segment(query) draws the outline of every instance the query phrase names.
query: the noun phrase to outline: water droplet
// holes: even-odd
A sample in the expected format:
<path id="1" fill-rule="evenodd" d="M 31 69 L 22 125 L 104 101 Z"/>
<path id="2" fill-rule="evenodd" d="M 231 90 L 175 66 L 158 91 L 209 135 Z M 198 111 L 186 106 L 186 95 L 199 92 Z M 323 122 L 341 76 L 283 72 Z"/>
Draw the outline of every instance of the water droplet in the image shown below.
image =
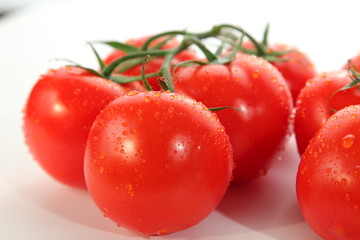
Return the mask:
<path id="1" fill-rule="evenodd" d="M 259 78 L 260 74 L 258 71 L 256 71 L 252 73 L 252 77 L 255 78 Z"/>
<path id="2" fill-rule="evenodd" d="M 326 171 L 326 173 L 330 174 L 332 171 L 332 169 L 331 168 L 327 168 Z"/>
<path id="3" fill-rule="evenodd" d="M 153 99 L 149 96 L 145 96 L 144 99 L 145 102 L 151 102 L 152 100 Z"/>
<path id="4" fill-rule="evenodd" d="M 134 196 L 135 194 L 133 190 L 133 185 L 131 183 L 127 183 L 126 182 L 125 187 L 129 196 Z"/>
<path id="5" fill-rule="evenodd" d="M 350 134 L 346 135 L 346 136 L 342 138 L 342 146 L 345 148 L 350 148 L 353 144 L 355 140 L 355 136 L 351 134 Z"/>
<path id="6" fill-rule="evenodd" d="M 138 117 L 139 115 L 139 118 L 142 114 L 142 110 L 140 109 L 138 109 L 136 113 Z"/>
<path id="7" fill-rule="evenodd" d="M 341 180 L 341 184 L 344 185 L 345 185 L 349 182 L 348 181 L 346 178 L 342 178 Z"/>
<path id="8" fill-rule="evenodd" d="M 138 133 L 137 132 L 136 128 L 131 128 L 130 131 L 130 133 L 134 134 Z"/>
<path id="9" fill-rule="evenodd" d="M 130 91 L 126 94 L 129 96 L 133 96 L 139 94 L 139 92 L 134 90 Z"/>
<path id="10" fill-rule="evenodd" d="M 224 128 L 218 128 L 217 131 L 222 132 L 224 132 Z"/>
<path id="11" fill-rule="evenodd" d="M 125 130 L 121 133 L 125 136 L 128 135 L 128 131 Z"/>
<path id="12" fill-rule="evenodd" d="M 164 229 L 159 229 L 157 232 L 158 235 L 161 236 L 166 235 L 166 231 L 168 230 Z"/>
<path id="13" fill-rule="evenodd" d="M 81 93 L 81 89 L 79 88 L 77 88 L 73 90 L 73 92 L 75 95 L 79 95 Z"/>
<path id="14" fill-rule="evenodd" d="M 122 122 L 122 126 L 125 127 L 129 126 L 128 125 L 128 123 L 126 122 Z"/>
<path id="15" fill-rule="evenodd" d="M 173 107 L 169 107 L 168 110 L 169 113 L 173 113 L 174 112 L 174 108 Z"/>
<path id="16" fill-rule="evenodd" d="M 348 192 L 346 195 L 345 193 L 345 201 L 348 202 L 351 200 L 351 196 Z"/>
<path id="17" fill-rule="evenodd" d="M 109 212 L 107 208 L 103 208 L 103 212 L 102 210 L 103 214 L 103 216 L 106 217 L 108 217 L 108 212 Z"/>

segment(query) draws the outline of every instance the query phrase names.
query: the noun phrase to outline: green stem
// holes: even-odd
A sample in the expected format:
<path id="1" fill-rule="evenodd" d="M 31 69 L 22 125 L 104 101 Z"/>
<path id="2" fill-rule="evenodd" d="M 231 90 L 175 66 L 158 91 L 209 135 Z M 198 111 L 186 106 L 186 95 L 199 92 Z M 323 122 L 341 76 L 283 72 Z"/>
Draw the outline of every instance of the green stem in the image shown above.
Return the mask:
<path id="1" fill-rule="evenodd" d="M 230 28 L 238 31 L 247 36 L 252 43 L 253 43 L 257 53 L 256 55 L 258 56 L 262 56 L 266 54 L 266 50 L 264 46 L 258 43 L 256 39 L 251 35 L 243 29 L 239 27 L 233 25 L 227 24 L 221 24 L 223 25 L 218 25 L 219 28 Z"/>
<path id="2" fill-rule="evenodd" d="M 121 84 L 128 83 L 136 81 L 142 80 L 142 77 L 140 76 L 122 76 L 116 75 L 118 76 L 110 76 L 109 79 L 114 82 Z M 156 73 L 145 74 L 145 77 L 148 78 L 153 77 L 160 76 L 160 72 L 154 72 Z"/>
<path id="3" fill-rule="evenodd" d="M 147 80 L 145 74 L 145 67 L 147 62 L 150 61 L 150 55 L 147 55 L 144 60 L 143 63 L 142 67 L 141 76 L 142 82 L 145 87 L 145 89 L 149 91 L 153 91 L 153 90 Z"/>
<path id="4" fill-rule="evenodd" d="M 145 51 L 141 51 L 132 53 L 130 53 L 122 57 L 115 60 L 107 66 L 102 70 L 102 76 L 103 74 L 106 78 L 110 78 L 109 77 L 118 65 L 126 61 L 134 58 L 145 57 L 148 55 L 153 56 L 163 56 L 170 52 L 170 50 L 149 50 Z"/>

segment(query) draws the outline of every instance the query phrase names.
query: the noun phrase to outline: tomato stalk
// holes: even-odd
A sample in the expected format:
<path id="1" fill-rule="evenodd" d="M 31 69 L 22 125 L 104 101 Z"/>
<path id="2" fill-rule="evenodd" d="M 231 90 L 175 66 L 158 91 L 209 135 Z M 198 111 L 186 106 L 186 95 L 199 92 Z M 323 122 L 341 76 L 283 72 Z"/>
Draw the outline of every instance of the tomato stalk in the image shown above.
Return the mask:
<path id="1" fill-rule="evenodd" d="M 336 112 L 339 110 L 334 109 L 331 104 L 330 102 L 334 96 L 335 95 L 339 92 L 344 91 L 351 88 L 355 86 L 360 90 L 360 85 L 359 87 L 360 79 L 360 73 L 357 67 L 352 63 L 351 59 L 349 60 L 348 61 L 348 73 L 351 80 L 352 81 L 348 84 L 337 90 L 330 95 L 328 99 L 328 105 L 331 111 L 335 113 Z"/>
<path id="2" fill-rule="evenodd" d="M 143 58 L 147 56 L 156 57 L 163 57 L 164 61 L 159 71 L 149 74 L 144 74 L 145 78 L 158 76 L 166 79 L 166 83 L 168 88 L 171 92 L 175 91 L 173 82 L 172 81 L 171 67 L 173 58 L 179 53 L 192 45 L 195 45 L 203 52 L 209 63 L 218 64 L 226 64 L 230 62 L 236 53 L 240 50 L 246 50 L 241 47 L 243 38 L 246 36 L 252 43 L 256 50 L 255 55 L 260 56 L 267 56 L 267 45 L 268 25 L 264 34 L 263 44 L 259 43 L 247 32 L 243 29 L 234 25 L 228 24 L 214 25 L 210 30 L 198 33 L 193 33 L 185 31 L 169 31 L 160 33 L 152 36 L 145 41 L 141 48 L 137 48 L 126 44 L 114 42 L 102 42 L 104 43 L 126 52 L 126 55 L 115 60 L 106 67 L 99 59 L 98 55 L 92 46 L 101 68 L 99 75 L 118 83 L 126 83 L 134 81 L 142 80 L 143 76 L 112 76 L 112 73 L 126 62 L 130 63 L 120 70 L 120 73 L 125 71 L 130 68 L 141 63 Z M 221 46 L 214 55 L 202 42 L 201 40 L 205 39 L 215 37 L 221 41 Z M 172 49 L 158 49 L 168 41 L 181 34 L 184 37 L 179 46 Z M 234 43 L 235 39 L 229 39 L 224 32 L 225 29 L 230 29 L 240 33 L 242 36 L 235 41 L 240 39 L 240 43 Z M 234 44 L 233 51 L 225 57 L 221 57 L 221 52 L 224 48 L 225 44 L 230 44 L 231 41 Z M 168 37 L 153 47 L 154 48 L 149 49 L 150 44 L 157 39 L 162 38 L 163 37 Z M 271 53 L 272 58 L 278 54 L 283 54 L 283 52 L 279 53 Z"/>

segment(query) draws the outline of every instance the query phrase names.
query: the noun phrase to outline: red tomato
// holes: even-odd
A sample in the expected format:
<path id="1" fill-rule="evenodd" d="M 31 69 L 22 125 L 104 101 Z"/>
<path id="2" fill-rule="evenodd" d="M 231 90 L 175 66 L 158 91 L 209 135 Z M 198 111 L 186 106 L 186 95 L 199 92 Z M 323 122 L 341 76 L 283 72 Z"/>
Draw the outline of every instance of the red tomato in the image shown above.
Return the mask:
<path id="1" fill-rule="evenodd" d="M 105 215 L 121 226 L 150 235 L 161 235 L 178 231 L 194 225 L 207 216 L 217 205 L 227 189 L 231 178 L 232 164 L 232 151 L 228 137 L 215 114 L 211 113 L 204 105 L 184 96 L 172 93 L 162 92 L 137 92 L 133 91 L 110 103 L 98 116 L 93 125 L 89 135 L 85 158 L 85 176 L 88 189 L 96 203 Z"/>
<path id="2" fill-rule="evenodd" d="M 146 65 L 145 72 L 147 74 L 154 73 L 160 70 L 164 61 L 163 57 L 152 58 Z M 187 60 L 196 59 L 195 53 L 189 50 L 184 50 L 175 56 L 172 62 L 174 64 Z M 110 64 L 112 62 L 117 59 L 126 55 L 126 53 L 122 51 L 115 49 L 110 55 L 106 57 L 104 61 L 106 65 Z M 139 64 L 121 73 L 122 75 L 133 76 L 137 76 L 141 75 L 142 68 L 142 64 Z M 138 39 L 129 39 L 126 43 L 137 47 L 141 47 L 149 37 L 143 37 Z M 158 77 L 148 77 L 147 80 L 154 91 L 155 90 L 160 90 L 160 87 L 158 83 Z M 177 47 L 179 44 L 176 39 L 172 39 L 160 48 L 162 49 L 171 49 Z M 164 38 L 159 38 L 150 43 L 150 48 L 155 46 L 155 45 L 160 43 L 166 39 Z"/>
<path id="3" fill-rule="evenodd" d="M 282 76 L 273 66 L 263 59 L 252 55 L 238 54 L 234 61 L 226 65 L 218 65 L 212 64 L 200 66 L 178 67 L 174 75 L 174 81 L 176 90 L 197 100 L 209 107 L 215 107 L 230 106 L 238 108 L 239 112 L 232 109 L 226 109 L 216 112 L 230 138 L 234 152 L 234 161 L 236 165 L 234 172 L 234 182 L 244 182 L 255 178 L 266 173 L 273 155 L 282 147 L 288 128 L 290 115 L 292 111 L 292 102 L 290 93 Z"/>
<path id="4" fill-rule="evenodd" d="M 119 85 L 96 76 L 82 69 L 73 67 L 66 67 L 55 70 L 51 70 L 42 76 L 33 88 L 25 106 L 24 115 L 24 130 L 27 144 L 36 161 L 53 177 L 61 182 L 71 186 L 85 188 L 85 183 L 83 171 L 83 162 L 85 147 L 87 136 L 93 121 L 102 108 L 109 102 L 124 92 Z"/>
<path id="5" fill-rule="evenodd" d="M 360 52 L 359 54 L 355 56 L 350 59 L 353 65 L 355 65 L 358 69 L 359 71 L 360 69 Z M 348 63 L 346 63 L 343 67 L 342 69 L 347 70 L 348 68 Z"/>
<path id="6" fill-rule="evenodd" d="M 269 47 L 269 51 L 272 52 L 287 51 L 291 50 L 291 52 L 279 56 L 280 59 L 285 59 L 285 61 L 275 61 L 271 62 L 281 73 L 285 79 L 290 89 L 294 102 L 296 101 L 297 97 L 301 90 L 305 85 L 307 80 L 311 79 L 311 78 L 315 77 L 316 73 L 314 66 L 312 62 L 307 55 L 300 51 L 296 48 L 288 46 L 284 44 L 274 44 Z"/>
<path id="7" fill-rule="evenodd" d="M 285 79 L 289 87 L 292 96 L 295 104 L 297 97 L 301 90 L 305 85 L 307 80 L 315 77 L 316 73 L 314 65 L 308 56 L 296 48 L 285 44 L 273 44 L 269 46 L 268 45 L 267 50 L 270 54 L 275 52 L 290 51 L 290 52 L 278 56 L 278 58 L 285 61 L 270 61 L 281 73 Z M 249 42 L 244 42 L 244 47 L 254 49 L 253 45 Z"/>
<path id="8" fill-rule="evenodd" d="M 340 71 L 322 73 L 307 82 L 307 84 L 299 94 L 296 106 L 295 120 L 294 125 L 298 149 L 299 153 L 302 154 L 305 150 L 309 143 L 309 142 L 316 132 L 327 120 L 334 112 L 331 109 L 339 110 L 347 106 L 355 104 L 360 104 L 360 92 L 356 86 L 350 89 L 343 91 L 337 93 L 331 97 L 333 93 L 353 81 L 350 78 L 347 71 L 342 70 Z M 329 104 L 330 97 L 331 99 Z"/>
<path id="9" fill-rule="evenodd" d="M 360 170 L 360 105 L 353 105 L 339 111 L 331 117 L 326 122 L 311 141 L 309 146 L 304 153 L 301 160 L 298 171 L 296 185 L 298 200 L 303 214 L 306 220 L 313 230 L 319 234 L 322 238 L 329 240 L 356 240 L 360 239 Z"/>

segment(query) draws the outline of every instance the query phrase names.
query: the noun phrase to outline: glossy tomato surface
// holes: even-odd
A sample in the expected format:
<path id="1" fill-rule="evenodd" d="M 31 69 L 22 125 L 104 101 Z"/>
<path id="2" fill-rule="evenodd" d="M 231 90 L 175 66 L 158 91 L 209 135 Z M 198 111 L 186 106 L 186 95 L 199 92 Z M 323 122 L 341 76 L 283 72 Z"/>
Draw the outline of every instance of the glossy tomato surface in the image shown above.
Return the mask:
<path id="1" fill-rule="evenodd" d="M 233 109 L 226 109 L 216 112 L 230 138 L 234 151 L 234 161 L 236 165 L 234 172 L 234 182 L 245 182 L 265 174 L 269 167 L 273 155 L 282 148 L 285 139 L 288 132 L 289 118 L 292 111 L 292 99 L 285 81 L 277 69 L 265 60 L 252 55 L 238 54 L 232 62 L 226 65 L 220 65 L 212 64 L 200 66 L 178 67 L 174 75 L 175 91 L 183 93 L 203 103 L 208 107 L 220 107 L 229 106 L 237 108 L 239 112 Z"/>
<path id="2" fill-rule="evenodd" d="M 65 67 L 54 70 L 51 70 L 42 76 L 38 81 L 32 90 L 26 104 L 24 111 L 24 131 L 27 144 L 36 161 L 53 177 L 61 182 L 71 186 L 85 188 L 85 184 L 83 170 L 83 163 L 85 147 L 87 136 L 91 126 L 96 116 L 105 105 L 123 93 L 122 88 L 118 85 L 105 79 L 95 76 L 83 69 L 72 67 Z"/>
<path id="3" fill-rule="evenodd" d="M 208 215 L 217 205 L 223 196 L 230 182 L 233 162 L 231 145 L 223 127 L 216 116 L 203 105 L 187 97 L 172 93 L 164 92 L 137 92 L 133 91 L 111 102 L 98 116 L 91 129 L 88 140 L 85 159 L 85 176 L 88 189 L 96 204 L 105 215 L 121 226 L 143 233 L 151 235 L 161 235 L 178 231 L 187 228 L 196 224 Z"/>
<path id="4" fill-rule="evenodd" d="M 294 47 L 289 46 L 285 44 L 272 44 L 269 48 L 269 52 L 273 52 L 290 51 L 286 53 L 279 56 L 280 61 L 275 61 L 271 62 L 281 73 L 285 79 L 288 85 L 292 95 L 294 102 L 295 102 L 301 90 L 305 85 L 308 80 L 316 76 L 316 71 L 313 63 L 309 57 L 304 53 L 298 49 Z"/>
<path id="5" fill-rule="evenodd" d="M 303 52 L 296 47 L 285 44 L 276 43 L 278 44 L 271 44 L 266 47 L 266 55 L 284 52 L 283 54 L 277 55 L 273 61 L 269 60 L 269 62 L 277 68 L 283 76 L 286 81 L 291 93 L 294 103 L 296 102 L 297 97 L 301 90 L 305 85 L 306 81 L 316 76 L 316 72 L 315 67 L 311 59 Z M 254 46 L 249 40 L 243 43 L 243 47 L 254 50 Z"/>
<path id="6" fill-rule="evenodd" d="M 348 107 L 339 111 L 331 117 L 326 122 L 311 141 L 309 146 L 303 155 L 298 170 L 296 185 L 298 199 L 303 215 L 310 226 L 323 238 L 329 240 L 355 240 L 360 239 L 360 163 L 360 105 Z"/>
<path id="7" fill-rule="evenodd" d="M 307 84 L 300 93 L 297 101 L 295 119 L 294 125 L 298 149 L 299 153 L 302 154 L 317 131 L 327 120 L 335 112 L 332 110 L 339 110 L 347 106 L 355 104 L 360 104 L 360 90 L 355 86 L 346 90 L 337 92 L 335 95 L 333 93 L 346 85 L 352 82 L 347 71 L 341 69 L 340 71 L 326 72 L 321 73 L 314 78 L 308 81 Z"/>

